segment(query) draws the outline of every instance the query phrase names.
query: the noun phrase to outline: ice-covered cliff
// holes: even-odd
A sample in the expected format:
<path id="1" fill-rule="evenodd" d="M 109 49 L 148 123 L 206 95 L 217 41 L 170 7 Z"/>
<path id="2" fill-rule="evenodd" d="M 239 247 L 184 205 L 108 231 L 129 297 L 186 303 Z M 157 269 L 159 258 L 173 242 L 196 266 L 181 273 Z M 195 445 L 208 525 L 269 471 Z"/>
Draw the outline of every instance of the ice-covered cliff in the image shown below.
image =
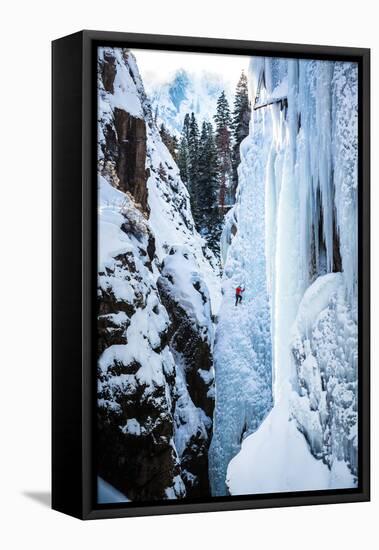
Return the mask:
<path id="1" fill-rule="evenodd" d="M 213 496 L 229 494 L 225 482 L 228 463 L 239 450 L 243 439 L 257 429 L 272 406 L 272 348 L 269 303 L 266 278 L 265 236 L 265 159 L 268 153 L 268 147 L 264 140 L 265 126 L 258 124 L 252 137 L 243 141 L 241 147 L 241 164 L 238 170 L 239 185 L 235 205 L 227 215 L 221 241 L 221 252 L 225 262 L 222 285 L 223 299 L 219 314 L 214 349 L 214 358 L 216 374 L 216 406 L 214 418 L 214 429 L 210 452 L 210 477 Z M 241 305 L 235 306 L 235 288 L 240 285 L 245 288 Z"/>
<path id="2" fill-rule="evenodd" d="M 270 300 L 274 374 L 274 406 L 260 427 L 243 442 L 241 450 L 228 466 L 227 484 L 232 494 L 352 487 L 356 485 L 357 463 L 357 153 L 357 67 L 354 63 L 257 58 L 251 61 L 250 82 L 255 109 L 247 143 L 261 142 L 257 151 L 261 168 L 258 179 L 265 178 L 265 249 L 268 290 Z M 255 187 L 257 178 L 249 165 L 243 169 L 251 171 L 251 178 L 240 181 L 240 194 L 245 186 Z M 251 227 L 256 223 L 252 214 Z"/>
<path id="3" fill-rule="evenodd" d="M 187 191 L 180 178 L 178 168 L 159 137 L 133 54 L 121 48 L 100 48 L 98 55 L 98 165 L 99 178 L 98 199 L 99 248 L 98 257 L 98 447 L 99 501 L 106 502 L 124 495 L 130 500 L 149 500 L 201 495 L 209 493 L 208 452 L 214 404 L 212 346 L 212 307 L 216 308 L 219 300 L 218 280 L 211 264 L 216 260 L 194 228 Z"/>

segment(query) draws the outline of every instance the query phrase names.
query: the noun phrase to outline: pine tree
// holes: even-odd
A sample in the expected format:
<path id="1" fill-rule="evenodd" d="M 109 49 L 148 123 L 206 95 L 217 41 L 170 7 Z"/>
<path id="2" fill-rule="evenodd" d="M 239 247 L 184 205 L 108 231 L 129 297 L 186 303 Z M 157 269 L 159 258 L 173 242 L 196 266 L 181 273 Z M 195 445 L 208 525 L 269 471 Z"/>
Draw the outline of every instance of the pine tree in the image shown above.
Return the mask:
<path id="1" fill-rule="evenodd" d="M 196 225 L 199 219 L 198 196 L 198 171 L 199 149 L 199 131 L 195 115 L 192 111 L 191 115 L 186 114 L 184 120 L 181 138 L 179 146 L 178 157 L 178 165 L 182 180 L 187 186 L 189 192 L 193 217 Z"/>
<path id="2" fill-rule="evenodd" d="M 202 209 L 208 217 L 217 204 L 217 194 L 219 179 L 218 155 L 212 125 L 208 122 L 203 122 L 199 148 L 198 173 L 198 185 L 199 199 Z"/>
<path id="3" fill-rule="evenodd" d="M 230 127 L 232 121 L 230 111 L 229 104 L 224 91 L 222 91 L 217 101 L 216 113 L 214 117 L 216 124 L 217 132 L 222 128 L 226 127 Z"/>
<path id="4" fill-rule="evenodd" d="M 175 162 L 177 162 L 178 158 L 179 148 L 179 143 L 178 139 L 176 135 L 172 135 L 171 138 L 170 148 L 169 149 L 172 156 Z"/>
<path id="5" fill-rule="evenodd" d="M 199 147 L 199 131 L 195 115 L 192 111 L 191 115 L 188 130 L 188 143 L 189 163 L 188 167 L 189 183 L 189 190 L 191 196 L 192 194 L 195 200 L 196 198 L 198 179 L 198 169 Z M 187 131 L 186 126 L 183 130 Z"/>
<path id="6" fill-rule="evenodd" d="M 240 145 L 242 141 L 249 133 L 249 125 L 251 114 L 251 107 L 248 94 L 248 80 L 243 70 L 236 87 L 232 124 L 234 142 L 233 147 L 232 160 L 233 176 L 232 193 L 234 199 L 238 181 L 238 175 L 237 170 L 240 163 Z"/>
<path id="7" fill-rule="evenodd" d="M 190 119 L 190 115 L 187 113 L 185 116 L 183 124 L 181 136 L 178 149 L 178 154 L 177 163 L 179 168 L 180 174 L 182 180 L 188 187 L 189 183 L 189 162 L 190 164 L 189 155 L 189 139 Z"/>
<path id="8" fill-rule="evenodd" d="M 190 126 L 190 115 L 187 113 L 185 116 L 183 124 L 182 132 L 182 136 L 184 136 L 188 143 L 189 138 Z"/>
<path id="9" fill-rule="evenodd" d="M 199 148 L 198 175 L 198 228 L 200 232 L 206 239 L 210 247 L 218 257 L 220 248 L 219 244 L 221 229 L 221 220 L 218 209 L 219 172 L 218 153 L 212 124 L 208 122 L 203 122 Z"/>
<path id="10" fill-rule="evenodd" d="M 171 135 L 163 123 L 162 123 L 159 129 L 160 135 L 164 144 L 165 144 L 169 151 L 175 161 L 177 161 L 178 153 L 178 141 L 176 137 Z"/>
<path id="11" fill-rule="evenodd" d="M 158 103 L 155 108 L 154 115 L 154 122 L 156 126 L 158 125 L 157 122 L 158 122 L 159 112 L 159 108 Z"/>
<path id="12" fill-rule="evenodd" d="M 159 128 L 159 132 L 163 142 L 164 142 L 166 146 L 169 140 L 169 134 L 164 124 L 162 123 Z"/>
<path id="13" fill-rule="evenodd" d="M 189 162 L 188 141 L 184 135 L 182 135 L 179 143 L 178 156 L 177 162 L 179 169 L 181 178 L 184 183 L 188 186 L 189 174 L 188 170 Z"/>
<path id="14" fill-rule="evenodd" d="M 227 194 L 231 186 L 232 172 L 232 159 L 231 136 L 231 126 L 232 122 L 229 105 L 224 90 L 218 98 L 215 118 L 216 124 L 216 140 L 219 156 L 220 176 L 219 199 L 220 210 L 224 208 Z"/>

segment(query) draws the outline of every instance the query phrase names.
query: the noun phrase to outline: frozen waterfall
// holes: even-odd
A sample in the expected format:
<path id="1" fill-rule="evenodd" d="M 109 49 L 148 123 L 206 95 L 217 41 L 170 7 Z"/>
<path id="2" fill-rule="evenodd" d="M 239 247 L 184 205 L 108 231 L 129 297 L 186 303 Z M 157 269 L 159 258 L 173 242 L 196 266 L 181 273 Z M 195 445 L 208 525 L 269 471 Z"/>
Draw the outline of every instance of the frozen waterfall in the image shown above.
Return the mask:
<path id="1" fill-rule="evenodd" d="M 355 63 L 269 58 L 252 58 L 250 70 L 251 97 L 254 109 L 248 138 L 242 143 L 237 205 L 226 221 L 223 241 L 225 263 L 223 283 L 223 296 L 214 350 L 216 377 L 216 401 L 214 433 L 210 451 L 210 476 L 213 495 L 253 493 L 349 487 L 355 486 L 357 470 L 357 129 L 357 67 Z M 233 291 L 237 284 L 247 285 L 242 306 L 234 307 Z"/>
<path id="2" fill-rule="evenodd" d="M 265 130 L 262 119 L 256 123 L 255 132 L 241 143 L 241 163 L 239 169 L 239 188 L 236 205 L 228 214 L 222 238 L 222 253 L 225 261 L 222 285 L 223 300 L 221 304 L 214 347 L 214 359 L 216 375 L 216 404 L 213 437 L 210 449 L 210 477 L 212 494 L 219 496 L 228 494 L 225 480 L 228 463 L 239 450 L 243 438 L 256 430 L 272 406 L 272 360 L 269 304 L 267 290 L 264 244 L 265 224 L 265 160 L 268 153 L 268 144 L 262 147 Z M 239 284 L 245 288 L 242 304 L 235 307 L 234 291 Z M 232 237 L 237 226 L 237 233 Z"/>

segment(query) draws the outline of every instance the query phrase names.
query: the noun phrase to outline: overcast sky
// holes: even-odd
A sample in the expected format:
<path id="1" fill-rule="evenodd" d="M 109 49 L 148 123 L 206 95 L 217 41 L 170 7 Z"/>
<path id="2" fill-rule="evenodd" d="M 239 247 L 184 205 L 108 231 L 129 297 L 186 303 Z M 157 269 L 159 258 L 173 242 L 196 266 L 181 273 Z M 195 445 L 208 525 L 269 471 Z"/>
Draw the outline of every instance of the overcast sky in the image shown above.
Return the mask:
<path id="1" fill-rule="evenodd" d="M 151 87 L 168 81 L 175 72 L 180 69 L 184 69 L 191 73 L 201 73 L 206 72 L 218 74 L 224 80 L 228 81 L 235 87 L 243 69 L 247 72 L 249 60 L 249 56 L 242 56 L 211 54 L 149 50 L 143 50 L 133 49 L 142 78 L 147 90 Z"/>

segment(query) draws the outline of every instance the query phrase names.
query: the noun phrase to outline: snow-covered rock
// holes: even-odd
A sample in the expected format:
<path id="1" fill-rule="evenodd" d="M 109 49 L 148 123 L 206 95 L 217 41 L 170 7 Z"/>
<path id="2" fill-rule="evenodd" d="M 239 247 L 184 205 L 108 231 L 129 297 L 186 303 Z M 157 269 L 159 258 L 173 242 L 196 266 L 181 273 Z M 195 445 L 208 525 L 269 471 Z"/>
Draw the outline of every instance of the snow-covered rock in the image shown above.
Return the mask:
<path id="1" fill-rule="evenodd" d="M 130 501 L 189 497 L 200 489 L 203 495 L 209 490 L 207 459 L 213 412 L 213 370 L 211 354 L 212 330 L 212 308 L 217 308 L 219 301 L 218 279 L 214 269 L 215 259 L 194 227 L 187 190 L 181 180 L 177 166 L 159 136 L 133 55 L 122 48 L 100 48 L 98 62 L 99 127 L 98 136 L 99 207 L 98 300 L 98 473 L 101 478 L 100 498 L 125 495 Z"/>
<path id="2" fill-rule="evenodd" d="M 184 482 L 191 496 L 202 496 L 209 492 L 208 468 L 208 449 L 211 433 L 214 402 L 214 374 L 212 353 L 213 339 L 213 328 L 209 292 L 195 259 L 188 247 L 173 246 L 163 261 L 161 273 L 157 283 L 161 299 L 168 313 L 170 320 L 168 335 L 169 345 L 175 359 L 177 370 L 176 387 L 178 399 L 175 411 L 175 442 L 181 461 Z"/>
<path id="3" fill-rule="evenodd" d="M 304 435 L 314 456 L 323 460 L 331 468 L 336 460 L 345 462 L 352 474 L 357 475 L 358 442 L 357 437 L 357 384 L 358 338 L 357 325 L 352 314 L 350 303 L 346 298 L 346 290 L 341 273 L 332 273 L 319 277 L 307 290 L 300 304 L 295 324 L 292 348 L 297 371 L 297 391 L 291 396 L 291 410 L 300 430 Z"/>
<path id="4" fill-rule="evenodd" d="M 152 267 L 154 248 L 151 244 L 149 257 L 148 244 L 153 242 L 147 221 L 131 198 L 112 187 L 104 178 L 100 177 L 98 301 L 99 306 L 98 339 L 99 343 L 98 384 L 98 473 L 104 480 L 132 500 L 165 498 L 166 490 L 172 489 L 175 477 L 180 476 L 180 466 L 174 442 L 173 414 L 175 387 L 175 363 L 166 342 L 169 319 L 166 311 L 160 302 Z M 185 494 L 184 483 L 178 487 L 177 498 Z"/>

